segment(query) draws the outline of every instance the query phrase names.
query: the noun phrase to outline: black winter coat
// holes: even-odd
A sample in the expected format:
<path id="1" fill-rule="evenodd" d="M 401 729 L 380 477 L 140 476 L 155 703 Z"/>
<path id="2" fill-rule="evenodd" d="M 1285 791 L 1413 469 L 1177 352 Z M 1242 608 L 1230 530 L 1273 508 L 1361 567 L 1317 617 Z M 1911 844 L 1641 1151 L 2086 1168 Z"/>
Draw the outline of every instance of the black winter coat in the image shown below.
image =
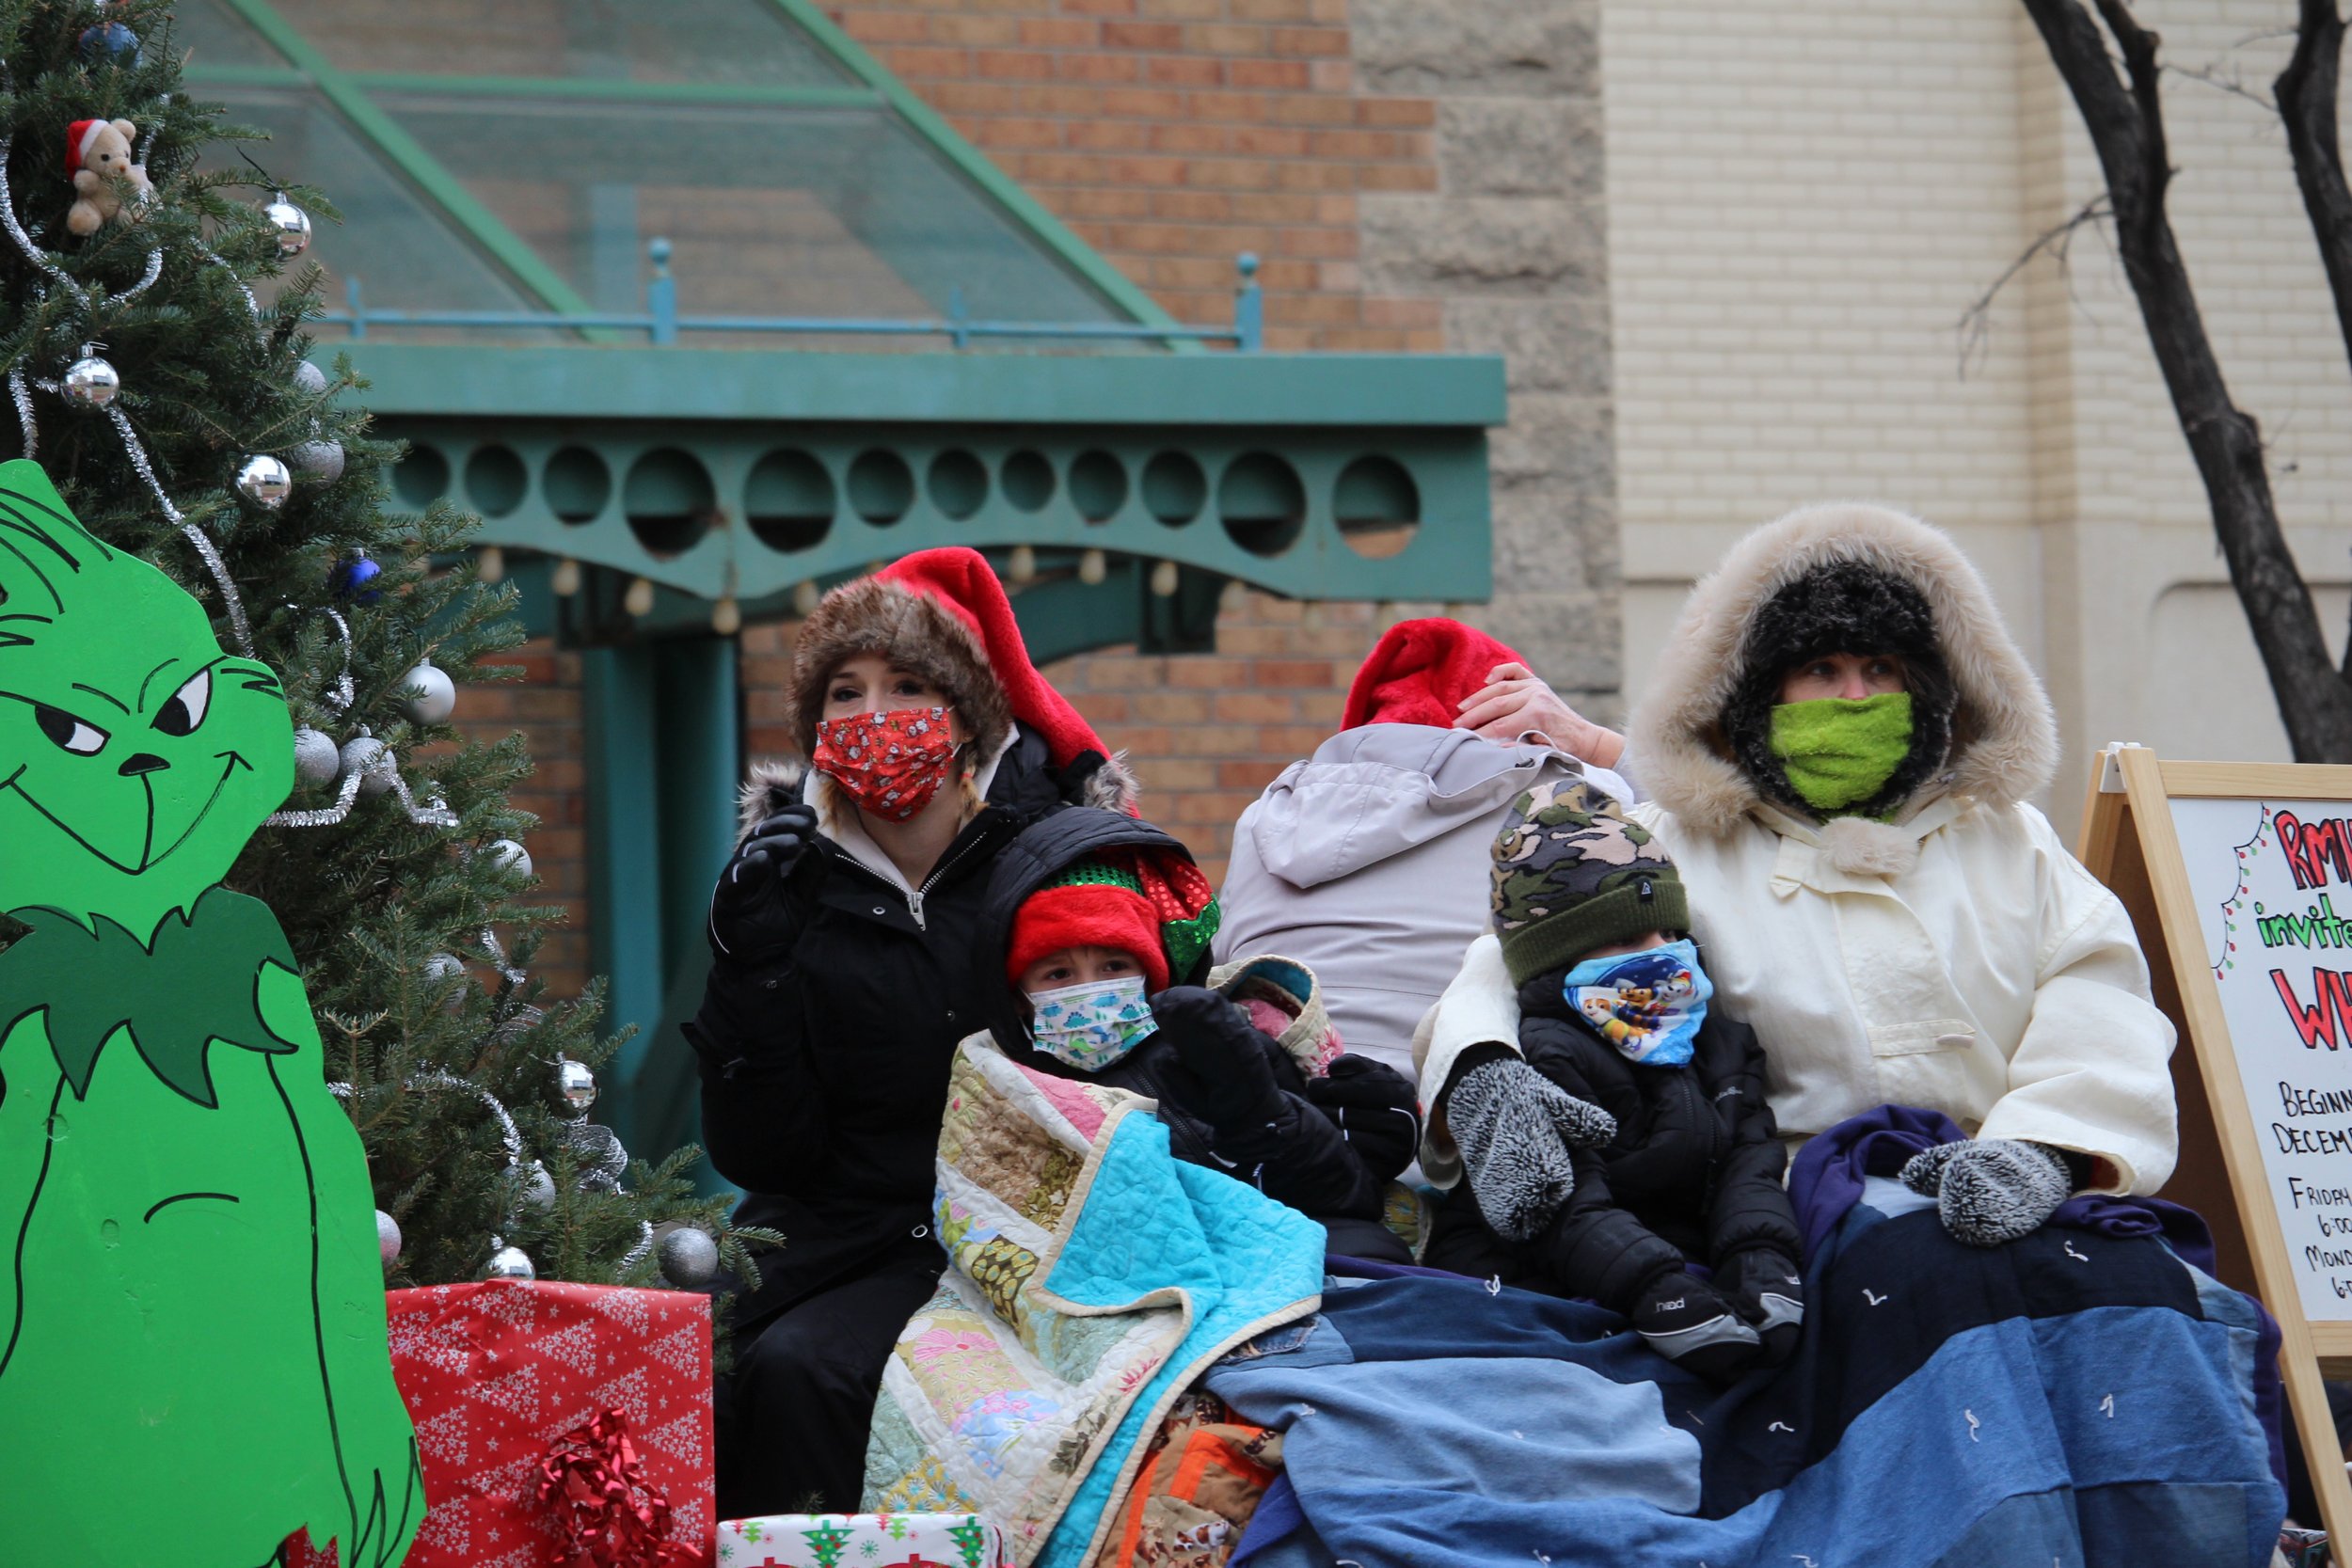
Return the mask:
<path id="1" fill-rule="evenodd" d="M 1219 1139 L 1207 1121 L 1185 1107 L 1177 1085 L 1184 1072 L 1172 1042 L 1156 1034 L 1101 1072 L 1087 1074 L 1033 1047 L 1017 989 L 1001 980 L 1014 915 L 1029 895 L 1073 863 L 1116 849 L 1146 849 L 1190 860 L 1178 841 L 1146 823 L 1108 811 L 1080 808 L 1055 814 L 1024 830 L 995 859 L 980 926 L 979 963 L 1000 976 L 999 1000 L 984 1020 L 1000 1047 L 1016 1062 L 1057 1076 L 1089 1079 L 1155 1099 L 1175 1157 L 1248 1180 L 1265 1195 L 1327 1225 L 1335 1250 L 1358 1254 L 1397 1245 L 1379 1227 L 1387 1183 L 1400 1174 L 1414 1155 L 1419 1127 L 1415 1086 L 1399 1073 L 1371 1058 L 1343 1056 L 1327 1078 L 1310 1079 L 1276 1039 L 1258 1032 L 1281 1099 L 1268 1124 L 1241 1139 Z M 1173 984 L 1202 984 L 1209 960 L 1204 953 L 1192 974 L 1173 975 Z"/>
<path id="2" fill-rule="evenodd" d="M 704 1142 L 716 1170 L 747 1192 L 735 1215 L 739 1224 L 775 1227 L 788 1238 L 784 1249 L 762 1258 L 763 1288 L 736 1307 L 737 1323 L 750 1326 L 818 1289 L 856 1273 L 931 1219 L 935 1150 L 954 1050 L 1005 990 L 1000 966 L 975 966 L 975 941 L 993 860 L 1025 826 L 1069 807 L 1085 783 L 1076 766 L 1057 776 L 1041 737 L 1024 727 L 998 764 L 983 808 L 956 838 L 919 890 L 919 904 L 820 836 L 790 875 L 799 932 L 785 957 L 759 965 L 715 958 L 700 1012 L 684 1029 L 699 1058 Z"/>
<path id="3" fill-rule="evenodd" d="M 1487 1275 L 1628 1310 L 1652 1277 L 1693 1260 L 1719 1269 L 1739 1251 L 1768 1246 L 1795 1260 L 1801 1238 L 1784 1182 L 1787 1158 L 1765 1092 L 1765 1055 L 1752 1030 L 1711 1008 L 1695 1038 L 1692 1063 L 1671 1068 L 1634 1063 L 1568 1009 L 1555 971 L 1521 987 L 1519 1047 L 1526 1061 L 1568 1094 L 1605 1109 L 1618 1123 L 1617 1138 L 1603 1149 L 1571 1149 L 1575 1190 L 1546 1234 L 1528 1243 L 1508 1243 L 1486 1227 L 1467 1181 L 1457 1184 L 1441 1208 L 1426 1259 L 1432 1266 Z M 1502 1051 L 1466 1052 L 1447 1086 Z"/>

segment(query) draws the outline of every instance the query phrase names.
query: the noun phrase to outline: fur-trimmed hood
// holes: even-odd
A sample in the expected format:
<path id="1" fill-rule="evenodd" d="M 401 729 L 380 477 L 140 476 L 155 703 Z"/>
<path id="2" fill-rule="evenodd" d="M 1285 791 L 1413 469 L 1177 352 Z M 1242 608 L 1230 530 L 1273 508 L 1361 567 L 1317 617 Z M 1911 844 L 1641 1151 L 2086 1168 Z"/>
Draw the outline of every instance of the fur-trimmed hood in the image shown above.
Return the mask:
<path id="1" fill-rule="evenodd" d="M 1996 806 L 2026 800 L 2049 784 L 2059 754 L 2055 718 L 2042 684 L 2010 636 L 1980 575 L 1947 534 L 1916 518 L 1882 506 L 1849 502 L 1802 508 L 1748 533 L 1693 591 L 1637 708 L 1629 746 L 1642 785 L 1685 832 L 1721 838 L 1760 807 L 1774 816 L 1754 780 L 1734 759 L 1723 721 L 1727 704 L 1749 675 L 1742 663 L 1752 623 L 1760 607 L 1789 583 L 1824 566 L 1853 562 L 1908 582 L 1926 599 L 1954 691 L 1950 750 L 1943 767 L 1896 813 L 1899 819 L 1946 792 Z M 1830 825 L 1841 839 L 1879 824 L 1842 819 Z"/>

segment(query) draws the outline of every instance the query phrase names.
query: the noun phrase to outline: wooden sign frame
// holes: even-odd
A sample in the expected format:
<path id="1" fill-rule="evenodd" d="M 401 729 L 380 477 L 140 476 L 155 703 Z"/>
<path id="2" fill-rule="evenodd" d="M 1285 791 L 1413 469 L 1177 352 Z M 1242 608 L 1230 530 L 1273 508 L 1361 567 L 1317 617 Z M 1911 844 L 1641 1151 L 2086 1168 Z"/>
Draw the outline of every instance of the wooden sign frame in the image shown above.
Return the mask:
<path id="1" fill-rule="evenodd" d="M 2352 1322 L 2312 1323 L 2307 1318 L 2262 1156 L 2258 1126 L 2244 1087 L 2169 802 L 2176 798 L 2352 800 L 2352 766 L 2162 762 L 2146 747 L 2118 744 L 2103 752 L 2090 782 L 2077 857 L 2125 904 L 2148 958 L 2155 998 L 2190 1049 L 2176 1049 L 2170 1065 L 2180 1111 L 2181 1159 L 2164 1196 L 2199 1211 L 2214 1230 L 2218 1272 L 2223 1281 L 2258 1296 L 2280 1324 L 2280 1373 L 2330 1541 L 2352 1542 L 2352 1489 L 2321 1379 L 2352 1376 Z"/>

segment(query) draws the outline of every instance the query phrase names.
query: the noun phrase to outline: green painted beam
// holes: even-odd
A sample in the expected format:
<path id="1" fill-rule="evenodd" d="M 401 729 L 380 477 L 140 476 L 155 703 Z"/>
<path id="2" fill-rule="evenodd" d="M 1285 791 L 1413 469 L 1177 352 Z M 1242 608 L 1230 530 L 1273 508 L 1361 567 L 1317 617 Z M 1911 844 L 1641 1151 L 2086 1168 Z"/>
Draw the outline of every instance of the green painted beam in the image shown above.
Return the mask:
<path id="1" fill-rule="evenodd" d="M 1038 356 L 995 353 L 859 355 L 818 352 L 390 344 L 368 341 L 346 350 L 369 386 L 360 398 L 375 415 L 739 421 L 789 420 L 1320 427 L 1345 426 L 1494 427 L 1507 418 L 1503 360 L 1490 356 L 1377 355 Z M 319 346 L 322 359 L 344 347 L 327 341 Z"/>
<path id="2" fill-rule="evenodd" d="M 605 1027 L 639 1031 L 638 1051 L 660 1021 L 666 985 L 660 950 L 660 857 L 656 834 L 648 827 L 659 819 L 660 799 L 655 761 L 658 744 L 654 668 L 650 648 L 591 647 L 581 657 L 585 736 L 592 969 L 609 978 Z M 606 1117 L 626 1118 L 628 1096 L 620 1094 Z M 626 1145 L 631 1129 L 615 1125 Z M 628 1068 L 625 1058 L 618 1075 L 625 1083 Z M 630 1145 L 636 1154 L 658 1153 Z"/>
<path id="3" fill-rule="evenodd" d="M 766 0 L 767 4 L 795 23 L 890 103 L 943 157 L 1012 215 L 1064 263 L 1135 321 L 1156 325 L 1177 324 L 1150 295 L 1084 242 L 1041 202 L 951 127 L 949 123 L 842 30 L 813 0 Z M 1199 354 L 1206 351 L 1190 340 L 1170 340 L 1168 346 L 1178 353 Z"/>
<path id="4" fill-rule="evenodd" d="M 568 314 L 591 313 L 590 303 L 482 203 L 392 118 L 263 0 L 221 0 L 304 74 L 348 122 L 449 217 L 550 309 Z"/>
<path id="5" fill-rule="evenodd" d="M 461 76 L 423 73 L 358 72 L 345 78 L 361 89 L 504 99 L 532 98 L 672 104 L 718 104 L 789 108 L 876 108 L 886 103 L 881 94 L 864 87 L 770 86 L 752 84 L 708 84 L 569 77 Z"/>

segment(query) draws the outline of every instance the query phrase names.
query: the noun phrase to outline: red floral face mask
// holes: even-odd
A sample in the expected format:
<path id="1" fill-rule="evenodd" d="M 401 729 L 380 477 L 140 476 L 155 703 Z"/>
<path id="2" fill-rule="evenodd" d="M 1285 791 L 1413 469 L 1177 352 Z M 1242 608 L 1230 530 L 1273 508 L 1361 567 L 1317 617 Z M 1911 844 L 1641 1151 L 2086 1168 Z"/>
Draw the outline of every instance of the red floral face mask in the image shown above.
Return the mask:
<path id="1" fill-rule="evenodd" d="M 948 777 L 955 749 L 944 706 L 852 715 L 818 721 L 812 762 L 866 813 L 898 823 L 909 820 L 930 802 Z"/>

